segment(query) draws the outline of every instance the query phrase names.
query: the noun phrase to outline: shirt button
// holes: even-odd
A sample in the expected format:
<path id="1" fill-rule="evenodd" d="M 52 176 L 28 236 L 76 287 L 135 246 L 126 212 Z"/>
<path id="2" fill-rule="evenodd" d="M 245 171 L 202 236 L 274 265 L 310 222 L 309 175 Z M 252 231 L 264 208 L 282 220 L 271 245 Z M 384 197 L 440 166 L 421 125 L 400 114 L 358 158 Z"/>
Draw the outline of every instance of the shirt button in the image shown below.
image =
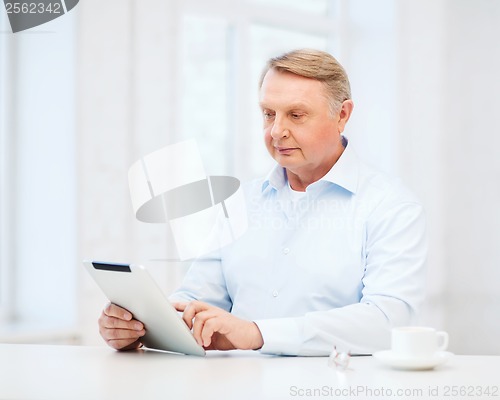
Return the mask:
<path id="1" fill-rule="evenodd" d="M 274 290 L 272 294 L 274 296 L 272 297 L 277 297 L 278 295 L 278 291 Z"/>
<path id="2" fill-rule="evenodd" d="M 287 246 L 286 248 L 283 249 L 283 253 L 286 255 L 289 254 L 290 250 Z"/>

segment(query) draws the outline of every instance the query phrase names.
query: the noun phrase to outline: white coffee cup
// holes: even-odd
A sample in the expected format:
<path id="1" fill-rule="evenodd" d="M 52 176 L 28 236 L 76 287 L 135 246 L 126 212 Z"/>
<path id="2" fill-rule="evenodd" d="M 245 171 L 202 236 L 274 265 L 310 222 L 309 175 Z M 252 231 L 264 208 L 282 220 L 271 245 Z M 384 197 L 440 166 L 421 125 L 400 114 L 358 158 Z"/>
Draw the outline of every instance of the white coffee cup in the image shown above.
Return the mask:
<path id="1" fill-rule="evenodd" d="M 448 343 L 448 334 L 443 331 L 437 331 L 433 328 L 427 327 L 409 326 L 407 327 L 398 327 L 393 329 L 391 338 L 392 350 L 393 353 L 406 358 L 424 358 L 433 356 L 437 352 L 446 350 Z"/>

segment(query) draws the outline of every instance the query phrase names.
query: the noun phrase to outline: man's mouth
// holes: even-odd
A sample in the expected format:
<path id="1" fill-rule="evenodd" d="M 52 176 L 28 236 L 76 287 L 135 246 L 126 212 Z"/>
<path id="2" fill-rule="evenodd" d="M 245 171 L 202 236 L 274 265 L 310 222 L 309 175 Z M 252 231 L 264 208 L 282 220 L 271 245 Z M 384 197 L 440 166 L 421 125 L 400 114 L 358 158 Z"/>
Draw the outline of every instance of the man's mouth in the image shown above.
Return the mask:
<path id="1" fill-rule="evenodd" d="M 275 148 L 278 153 L 284 155 L 290 154 L 296 150 L 298 150 L 298 148 L 292 147 L 280 147 L 276 146 Z"/>

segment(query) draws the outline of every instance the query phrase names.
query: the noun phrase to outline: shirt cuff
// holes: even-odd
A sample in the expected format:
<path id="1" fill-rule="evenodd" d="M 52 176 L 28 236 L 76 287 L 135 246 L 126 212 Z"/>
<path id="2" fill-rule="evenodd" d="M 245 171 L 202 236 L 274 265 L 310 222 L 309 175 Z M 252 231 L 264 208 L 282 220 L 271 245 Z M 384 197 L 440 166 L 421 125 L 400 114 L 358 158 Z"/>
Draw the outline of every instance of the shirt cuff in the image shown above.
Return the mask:
<path id="1" fill-rule="evenodd" d="M 254 320 L 253 322 L 257 325 L 261 333 L 264 343 L 260 351 L 262 354 L 287 355 L 298 355 L 302 342 L 301 334 L 302 330 L 298 318 L 281 318 L 277 319 Z"/>

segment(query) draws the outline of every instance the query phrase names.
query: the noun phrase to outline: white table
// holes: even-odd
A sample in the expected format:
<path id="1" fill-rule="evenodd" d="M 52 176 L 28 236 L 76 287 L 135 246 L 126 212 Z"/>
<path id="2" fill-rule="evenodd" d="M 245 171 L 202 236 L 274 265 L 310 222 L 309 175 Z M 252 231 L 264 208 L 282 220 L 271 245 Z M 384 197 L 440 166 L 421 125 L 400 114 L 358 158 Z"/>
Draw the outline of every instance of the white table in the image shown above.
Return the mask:
<path id="1" fill-rule="evenodd" d="M 401 371 L 388 368 L 372 357 L 352 357 L 347 371 L 338 371 L 327 366 L 327 358 L 283 357 L 264 356 L 255 351 L 211 352 L 204 358 L 151 351 L 118 352 L 106 347 L 94 347 L 0 344 L 0 399 L 136 399 L 236 399 L 309 399 L 313 398 L 336 399 L 454 399 L 500 399 L 500 356 L 455 356 L 445 364 L 430 371 Z M 490 387 L 490 395 L 479 396 L 478 386 L 485 392 Z"/>

